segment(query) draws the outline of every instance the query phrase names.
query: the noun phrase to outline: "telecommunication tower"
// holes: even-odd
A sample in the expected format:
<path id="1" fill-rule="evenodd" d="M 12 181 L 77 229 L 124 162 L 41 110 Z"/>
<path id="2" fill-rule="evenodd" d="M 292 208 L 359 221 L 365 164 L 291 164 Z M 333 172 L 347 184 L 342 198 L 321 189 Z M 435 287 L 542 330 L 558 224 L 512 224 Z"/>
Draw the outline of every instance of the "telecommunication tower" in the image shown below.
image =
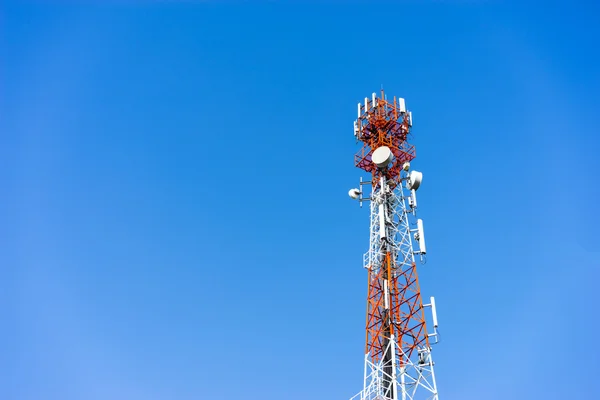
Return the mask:
<path id="1" fill-rule="evenodd" d="M 403 98 L 388 100 L 382 89 L 380 98 L 375 93 L 358 105 L 358 117 L 354 124 L 354 136 L 363 146 L 355 156 L 355 165 L 371 175 L 370 180 L 360 182 L 360 187 L 349 191 L 350 197 L 359 201 L 361 208 L 363 202 L 370 201 L 370 244 L 363 261 L 368 273 L 368 288 L 366 318 L 366 339 L 363 390 L 350 400 L 394 400 L 439 399 L 436 384 L 431 349 L 431 345 L 438 342 L 438 325 L 434 298 L 427 304 L 423 303 L 418 278 L 416 260 L 425 263 L 426 250 L 423 221 L 417 217 L 417 201 L 416 192 L 422 181 L 422 173 L 411 169 L 410 163 L 416 156 L 414 146 L 407 142 L 412 126 L 412 113 L 407 110 Z M 433 331 L 427 331 L 425 308 L 430 308 Z"/>

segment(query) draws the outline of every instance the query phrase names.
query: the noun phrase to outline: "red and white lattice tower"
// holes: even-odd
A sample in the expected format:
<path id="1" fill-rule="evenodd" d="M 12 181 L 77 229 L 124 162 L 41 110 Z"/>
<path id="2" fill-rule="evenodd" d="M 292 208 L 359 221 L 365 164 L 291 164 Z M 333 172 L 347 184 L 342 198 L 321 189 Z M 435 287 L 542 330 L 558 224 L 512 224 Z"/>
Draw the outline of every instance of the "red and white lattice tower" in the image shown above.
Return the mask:
<path id="1" fill-rule="evenodd" d="M 354 135 L 362 144 L 362 148 L 355 157 L 356 166 L 371 174 L 370 181 L 361 181 L 359 189 L 350 189 L 349 196 L 361 202 L 370 201 L 370 244 L 368 252 L 364 256 L 364 266 L 368 272 L 368 288 L 366 322 L 366 340 L 363 390 L 351 399 L 360 400 L 388 399 L 393 400 L 439 399 L 436 384 L 430 345 L 438 341 L 437 320 L 434 297 L 427 304 L 423 303 L 418 278 L 416 261 L 425 262 L 426 247 L 422 220 L 417 218 L 417 203 L 416 192 L 421 183 L 422 173 L 410 169 L 410 163 L 415 157 L 415 148 L 407 142 L 412 126 L 412 113 L 406 110 L 404 98 L 388 100 L 382 89 L 380 97 L 365 98 L 364 104 L 358 104 L 358 118 L 354 124 Z M 427 331 L 425 308 L 430 308 L 433 330 Z"/>

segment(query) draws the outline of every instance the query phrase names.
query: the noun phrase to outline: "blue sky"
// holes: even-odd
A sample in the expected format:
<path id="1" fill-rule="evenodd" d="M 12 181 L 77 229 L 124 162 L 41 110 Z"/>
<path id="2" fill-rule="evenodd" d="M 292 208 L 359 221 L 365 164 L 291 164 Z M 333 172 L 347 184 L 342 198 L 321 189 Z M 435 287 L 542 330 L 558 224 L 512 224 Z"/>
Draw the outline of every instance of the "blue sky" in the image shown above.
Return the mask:
<path id="1" fill-rule="evenodd" d="M 360 263 L 368 245 L 368 212 L 346 196 L 363 172 L 353 167 L 355 104 L 383 85 L 389 95 L 404 96 L 414 116 L 415 168 L 425 173 L 418 204 L 427 229 L 428 263 L 419 270 L 423 296 L 436 295 L 442 342 L 433 349 L 441 399 L 529 399 L 600 398 L 600 353 L 595 345 L 600 257 L 599 120 L 600 90 L 598 5 L 580 2 L 567 6 L 510 5 L 497 2 L 407 2 L 402 4 L 302 5 L 297 4 L 229 5 L 206 2 L 140 2 L 85 6 L 6 2 L 0 13 L 0 148 L 1 216 L 0 293 L 3 328 L 0 332 L 0 398 L 17 400 L 142 399 L 345 399 L 362 389 L 366 274 Z"/>

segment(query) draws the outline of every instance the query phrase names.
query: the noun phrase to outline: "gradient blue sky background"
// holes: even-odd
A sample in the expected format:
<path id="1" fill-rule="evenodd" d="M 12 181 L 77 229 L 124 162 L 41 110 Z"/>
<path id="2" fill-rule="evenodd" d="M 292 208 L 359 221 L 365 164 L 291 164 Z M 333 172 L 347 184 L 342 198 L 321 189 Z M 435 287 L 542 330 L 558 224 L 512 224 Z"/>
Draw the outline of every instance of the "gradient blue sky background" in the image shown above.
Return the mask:
<path id="1" fill-rule="evenodd" d="M 429 262 L 419 270 L 424 296 L 436 295 L 442 342 L 433 349 L 441 399 L 600 399 L 600 352 L 597 345 L 600 253 L 599 205 L 600 7 L 595 3 L 509 5 L 498 2 L 415 2 L 314 5 L 287 4 L 219 5 L 214 2 L 110 2 L 111 6 L 53 6 L 5 1 L 0 9 L 0 219 L 0 317 L 0 398 L 9 400 L 346 399 L 362 388 L 366 275 L 360 263 L 368 244 L 368 211 L 347 198 L 347 190 L 357 184 L 361 171 L 353 167 L 355 104 L 384 85 L 387 94 L 405 97 L 414 117 L 415 167 L 425 173 L 418 203 L 428 238 Z"/>

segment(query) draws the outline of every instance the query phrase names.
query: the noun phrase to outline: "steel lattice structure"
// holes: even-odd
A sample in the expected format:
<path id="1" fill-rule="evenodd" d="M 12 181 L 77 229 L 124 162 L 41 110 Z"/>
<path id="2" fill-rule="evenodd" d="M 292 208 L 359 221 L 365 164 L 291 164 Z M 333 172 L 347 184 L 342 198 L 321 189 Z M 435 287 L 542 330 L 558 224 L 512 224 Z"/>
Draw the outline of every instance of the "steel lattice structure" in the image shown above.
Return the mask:
<path id="1" fill-rule="evenodd" d="M 363 147 L 355 156 L 355 165 L 371 174 L 371 181 L 361 181 L 361 189 L 352 189 L 349 194 L 361 202 L 370 200 L 370 246 L 364 257 L 364 266 L 368 272 L 368 291 L 367 302 L 364 386 L 361 392 L 352 398 L 357 400 L 386 399 L 433 399 L 438 400 L 431 350 L 431 342 L 437 342 L 437 319 L 433 296 L 429 304 L 423 304 L 417 272 L 416 259 L 424 260 L 426 251 L 422 220 L 416 218 L 416 190 L 420 185 L 422 174 L 410 170 L 410 162 L 416 157 L 415 148 L 406 141 L 412 132 L 412 114 L 406 110 L 404 99 L 387 100 L 382 89 L 380 98 L 375 95 L 358 106 L 358 117 L 354 125 L 354 134 Z M 431 307 L 432 311 L 434 331 L 428 334 L 425 313 L 425 307 Z M 368 197 L 364 193 L 364 188 L 371 188 Z"/>

